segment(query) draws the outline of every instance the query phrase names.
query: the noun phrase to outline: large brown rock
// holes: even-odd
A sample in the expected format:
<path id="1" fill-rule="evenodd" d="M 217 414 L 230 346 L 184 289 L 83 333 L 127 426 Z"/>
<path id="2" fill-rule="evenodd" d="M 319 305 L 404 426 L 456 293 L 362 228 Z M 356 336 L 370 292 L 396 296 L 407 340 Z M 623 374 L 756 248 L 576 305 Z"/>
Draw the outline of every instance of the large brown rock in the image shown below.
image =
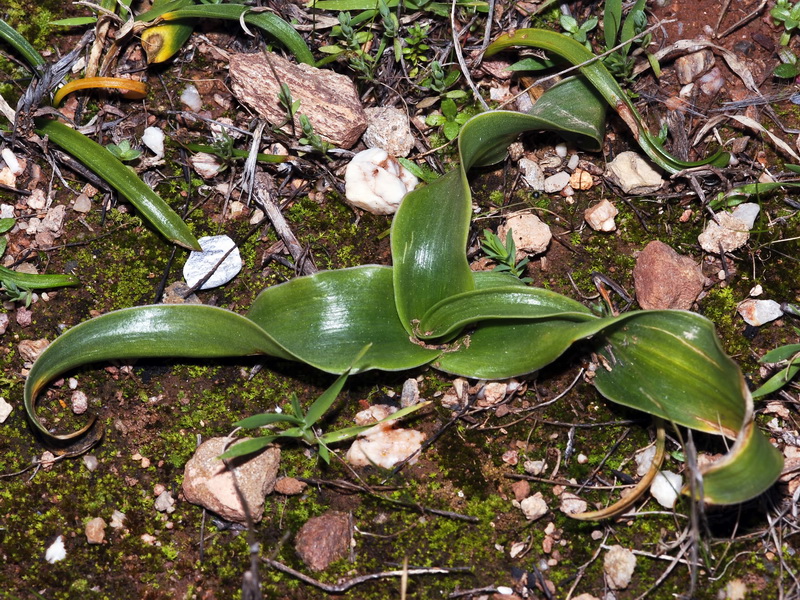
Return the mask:
<path id="1" fill-rule="evenodd" d="M 335 511 L 329 511 L 320 516 L 309 519 L 298 532 L 295 542 L 296 551 L 307 566 L 314 571 L 321 571 L 328 567 L 333 561 L 346 557 L 351 546 L 352 530 L 350 515 Z"/>
<path id="2" fill-rule="evenodd" d="M 668 245 L 658 241 L 651 241 L 638 256 L 633 272 L 636 296 L 639 305 L 645 309 L 690 309 L 704 287 L 705 279 L 700 266 L 688 257 L 680 255 Z"/>
<path id="3" fill-rule="evenodd" d="M 187 501 L 200 505 L 230 521 L 242 523 L 246 522 L 245 510 L 236 491 L 233 474 L 244 497 L 253 520 L 257 522 L 261 520 L 266 496 L 274 490 L 280 459 L 280 448 L 270 447 L 257 454 L 227 460 L 234 474 L 219 457 L 224 451 L 228 438 L 210 438 L 198 447 L 193 457 L 187 462 L 184 473 L 183 492 Z"/>
<path id="4" fill-rule="evenodd" d="M 251 107 L 271 124 L 279 124 L 285 121 L 287 112 L 278 99 L 281 83 L 287 85 L 294 101 L 301 101 L 295 119 L 295 131 L 302 132 L 298 115 L 303 114 L 307 116 L 317 134 L 334 145 L 344 148 L 351 148 L 357 142 L 367 126 L 366 116 L 355 86 L 350 78 L 332 71 L 320 69 L 304 64 L 295 64 L 273 53 L 257 53 L 253 54 L 231 54 L 229 61 L 232 90 L 239 101 Z"/>

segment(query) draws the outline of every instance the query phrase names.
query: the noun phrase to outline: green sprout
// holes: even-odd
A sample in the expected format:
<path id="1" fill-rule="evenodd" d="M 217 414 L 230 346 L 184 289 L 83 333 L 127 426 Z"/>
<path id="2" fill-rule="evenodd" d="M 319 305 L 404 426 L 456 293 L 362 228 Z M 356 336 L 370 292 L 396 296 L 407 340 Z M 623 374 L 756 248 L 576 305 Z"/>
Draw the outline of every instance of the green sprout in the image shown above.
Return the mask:
<path id="1" fill-rule="evenodd" d="M 106 145 L 106 149 L 119 160 L 123 162 L 129 162 L 138 159 L 142 153 L 141 151 L 131 146 L 130 141 L 126 139 L 117 144 L 109 143 L 111 144 Z"/>
<path id="2" fill-rule="evenodd" d="M 223 454 L 221 458 L 232 458 L 256 452 L 282 438 L 297 439 L 309 446 L 317 446 L 319 457 L 326 463 L 330 463 L 330 444 L 353 438 L 380 423 L 401 418 L 429 404 L 428 402 L 422 402 L 399 410 L 388 417 L 372 424 L 345 428 L 322 434 L 316 426 L 335 401 L 342 389 L 351 370 L 343 374 L 304 412 L 295 393 L 290 396 L 290 405 L 285 412 L 268 412 L 246 418 L 233 425 L 245 429 L 265 428 L 280 425 L 288 426 L 283 430 L 237 443 Z M 356 360 L 360 359 L 368 350 L 367 345 Z"/>
<path id="3" fill-rule="evenodd" d="M 427 117 L 425 123 L 430 126 L 441 126 L 444 134 L 448 141 L 454 140 L 458 135 L 463 124 L 467 122 L 471 116 L 466 113 L 459 111 L 454 101 L 447 97 L 441 104 L 441 114 L 432 114 Z"/>
<path id="4" fill-rule="evenodd" d="M 484 229 L 484 239 L 481 245 L 483 252 L 493 261 L 498 264 L 493 270 L 495 271 L 508 273 L 518 278 L 525 283 L 529 283 L 533 280 L 527 277 L 523 277 L 525 266 L 530 262 L 527 257 L 516 263 L 516 249 L 513 237 L 513 230 L 509 228 L 506 238 L 505 245 L 502 241 L 499 236 L 487 229 Z"/>
<path id="5" fill-rule="evenodd" d="M 783 24 L 784 30 L 779 41 L 780 46 L 787 46 L 794 31 L 800 27 L 800 1 L 793 4 L 788 0 L 777 0 L 776 4 L 770 11 L 770 15 L 773 19 L 775 25 Z"/>
<path id="6" fill-rule="evenodd" d="M 560 17 L 560 23 L 566 34 L 585 46 L 589 49 L 592 49 L 586 35 L 598 26 L 598 18 L 592 17 L 580 25 L 575 18 L 569 15 L 562 14 Z"/>

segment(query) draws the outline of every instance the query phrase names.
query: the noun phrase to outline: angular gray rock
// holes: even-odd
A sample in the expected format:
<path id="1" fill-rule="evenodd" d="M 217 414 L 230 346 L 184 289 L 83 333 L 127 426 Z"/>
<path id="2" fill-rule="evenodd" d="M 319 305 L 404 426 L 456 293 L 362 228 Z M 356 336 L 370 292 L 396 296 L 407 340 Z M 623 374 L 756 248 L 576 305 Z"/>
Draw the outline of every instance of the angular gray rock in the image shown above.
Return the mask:
<path id="1" fill-rule="evenodd" d="M 633 272 L 636 297 L 639 304 L 643 309 L 680 309 L 689 310 L 703 289 L 706 281 L 700 266 L 690 258 L 679 254 L 665 243 L 655 240 L 647 245 L 638 257 Z"/>
<path id="2" fill-rule="evenodd" d="M 390 155 L 397 157 L 407 157 L 414 145 L 415 140 L 411 131 L 409 119 L 405 112 L 395 107 L 386 106 L 365 109 L 368 124 L 363 136 L 363 141 L 368 148 L 380 148 L 384 150 Z"/>
<path id="3" fill-rule="evenodd" d="M 236 492 L 232 473 L 219 457 L 224 451 L 228 438 L 211 438 L 198 447 L 194 455 L 186 464 L 182 489 L 187 501 L 200 505 L 228 520 L 242 523 L 246 522 L 245 511 Z M 280 460 L 280 448 L 270 447 L 258 454 L 229 460 L 239 487 L 245 499 L 254 522 L 261 521 L 266 497 L 274 488 Z"/>
<path id="4" fill-rule="evenodd" d="M 346 557 L 351 547 L 352 533 L 352 527 L 350 515 L 335 511 L 329 511 L 319 516 L 309 519 L 298 532 L 295 541 L 295 547 L 298 554 L 305 564 L 314 571 L 321 571 L 327 568 L 333 561 Z"/>

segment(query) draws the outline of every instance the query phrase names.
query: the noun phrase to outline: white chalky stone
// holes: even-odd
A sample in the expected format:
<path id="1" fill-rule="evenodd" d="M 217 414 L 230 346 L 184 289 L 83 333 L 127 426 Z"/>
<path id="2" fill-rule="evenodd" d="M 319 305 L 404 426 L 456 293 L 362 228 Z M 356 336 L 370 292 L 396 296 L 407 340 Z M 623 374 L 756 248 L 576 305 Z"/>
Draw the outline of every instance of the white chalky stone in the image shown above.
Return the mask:
<path id="1" fill-rule="evenodd" d="M 239 251 L 232 239 L 225 235 L 199 238 L 199 242 L 204 252 L 192 251 L 183 269 L 183 274 L 188 286 L 193 287 L 211 271 L 228 251 L 233 247 L 233 250 L 205 283 L 198 289 L 205 290 L 223 285 L 233 279 L 240 271 L 242 267 L 242 262 Z"/>

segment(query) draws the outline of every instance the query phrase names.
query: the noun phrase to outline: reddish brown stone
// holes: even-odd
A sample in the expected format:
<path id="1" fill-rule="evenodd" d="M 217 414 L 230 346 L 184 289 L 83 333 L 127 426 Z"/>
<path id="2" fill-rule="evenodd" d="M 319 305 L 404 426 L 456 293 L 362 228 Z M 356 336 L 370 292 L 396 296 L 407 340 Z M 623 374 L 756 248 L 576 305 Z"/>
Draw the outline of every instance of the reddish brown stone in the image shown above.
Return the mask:
<path id="1" fill-rule="evenodd" d="M 334 561 L 347 556 L 351 545 L 352 533 L 351 520 L 349 514 L 333 511 L 329 511 L 320 516 L 312 518 L 305 523 L 296 536 L 295 545 L 297 553 L 308 567 L 315 571 L 321 571 L 328 567 Z"/>
<path id="2" fill-rule="evenodd" d="M 668 245 L 658 241 L 651 241 L 638 256 L 633 272 L 637 302 L 644 309 L 690 309 L 704 287 L 705 280 L 700 267 L 691 258 L 680 255 Z"/>

